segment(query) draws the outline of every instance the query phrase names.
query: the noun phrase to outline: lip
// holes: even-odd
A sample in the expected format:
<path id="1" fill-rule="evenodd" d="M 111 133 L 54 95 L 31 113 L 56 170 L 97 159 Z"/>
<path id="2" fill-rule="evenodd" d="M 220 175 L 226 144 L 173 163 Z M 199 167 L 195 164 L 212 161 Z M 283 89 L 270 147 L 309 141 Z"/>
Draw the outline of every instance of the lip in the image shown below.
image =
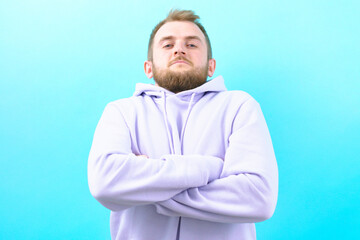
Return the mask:
<path id="1" fill-rule="evenodd" d="M 178 61 L 174 61 L 171 65 L 178 64 L 185 64 L 190 65 L 187 61 L 181 60 L 176 60 Z"/>

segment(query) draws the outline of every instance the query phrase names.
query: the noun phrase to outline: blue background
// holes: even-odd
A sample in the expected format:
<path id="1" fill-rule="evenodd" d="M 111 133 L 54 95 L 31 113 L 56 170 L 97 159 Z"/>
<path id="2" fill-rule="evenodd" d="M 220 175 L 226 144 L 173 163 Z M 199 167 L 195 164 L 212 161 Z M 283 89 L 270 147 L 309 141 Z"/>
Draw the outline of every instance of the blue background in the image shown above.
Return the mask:
<path id="1" fill-rule="evenodd" d="M 0 239 L 109 239 L 109 212 L 91 197 L 87 184 L 87 159 L 94 131 L 106 103 L 117 99 L 132 96 L 136 82 L 152 83 L 143 73 L 143 63 L 146 58 L 147 42 L 152 29 L 172 7 L 196 10 L 210 37 L 217 66 L 215 76 L 223 75 L 228 88 L 247 91 L 260 102 L 270 130 L 278 162 L 280 176 L 278 205 L 275 214 L 270 220 L 257 224 L 257 239 L 353 239 L 360 234 L 360 166 L 359 162 L 360 122 L 360 14 L 360 1 L 284 1 L 212 1 L 155 1 L 139 0 L 135 1 L 17 0 L 0 0 L 0 147 Z"/>

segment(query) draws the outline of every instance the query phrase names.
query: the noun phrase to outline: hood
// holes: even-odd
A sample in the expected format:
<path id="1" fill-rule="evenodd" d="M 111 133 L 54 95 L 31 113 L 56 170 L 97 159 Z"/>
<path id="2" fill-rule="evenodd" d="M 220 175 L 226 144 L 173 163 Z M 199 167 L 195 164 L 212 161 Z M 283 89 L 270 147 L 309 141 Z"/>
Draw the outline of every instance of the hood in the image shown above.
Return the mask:
<path id="1" fill-rule="evenodd" d="M 145 94 L 149 96 L 158 97 L 162 97 L 165 95 L 169 96 L 171 95 L 175 95 L 183 99 L 184 98 L 190 98 L 195 92 L 195 95 L 208 92 L 218 92 L 225 91 L 227 90 L 224 84 L 223 76 L 219 76 L 215 78 L 208 81 L 202 85 L 196 88 L 184 91 L 177 93 L 176 94 L 164 88 L 157 86 L 153 84 L 148 84 L 140 83 L 136 84 L 136 88 L 134 94 L 134 96 L 139 96 Z"/>
<path id="2" fill-rule="evenodd" d="M 217 92 L 226 91 L 223 78 L 219 76 L 196 88 L 181 92 L 176 94 L 164 88 L 151 84 L 137 83 L 134 95 L 135 96 L 145 95 L 161 101 L 155 101 L 163 108 L 161 110 L 166 128 L 170 146 L 171 154 L 182 154 L 182 143 L 188 120 L 192 109 L 195 103 L 207 92 Z M 177 109 L 176 114 L 172 110 Z"/>

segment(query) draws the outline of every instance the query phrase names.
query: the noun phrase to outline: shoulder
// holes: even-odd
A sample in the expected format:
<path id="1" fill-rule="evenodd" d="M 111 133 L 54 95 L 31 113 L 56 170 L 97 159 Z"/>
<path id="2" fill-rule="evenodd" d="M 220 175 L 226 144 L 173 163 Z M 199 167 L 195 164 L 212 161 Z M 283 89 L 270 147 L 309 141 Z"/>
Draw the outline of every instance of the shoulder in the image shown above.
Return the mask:
<path id="1" fill-rule="evenodd" d="M 244 91 L 238 90 L 227 90 L 229 91 L 224 91 L 219 93 L 219 94 L 223 94 L 225 96 L 233 98 L 242 99 L 246 101 L 248 99 L 253 97 L 248 93 Z"/>
<path id="2" fill-rule="evenodd" d="M 124 98 L 112 101 L 108 103 L 105 107 L 104 113 L 105 112 L 117 112 L 122 114 L 130 112 L 134 107 L 136 100 L 137 97 L 131 96 L 133 97 Z"/>
<path id="3" fill-rule="evenodd" d="M 110 102 L 106 105 L 105 110 L 106 112 L 109 108 L 113 113 L 121 114 L 123 117 L 132 119 L 134 117 L 139 113 L 148 111 L 145 109 L 149 109 L 154 103 L 152 100 L 147 98 L 142 95 L 137 95 L 139 96 L 133 96 L 126 98 L 120 99 Z"/>
<path id="4" fill-rule="evenodd" d="M 112 106 L 118 108 L 130 108 L 130 107 L 138 104 L 143 102 L 144 100 L 142 95 L 138 96 L 133 96 L 126 98 L 119 99 L 108 103 L 107 106 Z"/>

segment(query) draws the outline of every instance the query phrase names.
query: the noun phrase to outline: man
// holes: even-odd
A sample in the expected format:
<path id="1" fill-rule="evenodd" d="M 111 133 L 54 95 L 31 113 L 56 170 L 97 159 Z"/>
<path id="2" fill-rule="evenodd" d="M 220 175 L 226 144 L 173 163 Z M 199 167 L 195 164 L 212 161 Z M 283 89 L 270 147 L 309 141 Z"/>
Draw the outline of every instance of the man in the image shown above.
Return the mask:
<path id="1" fill-rule="evenodd" d="M 277 166 L 269 133 L 259 105 L 251 96 L 241 91 L 227 91 L 221 77 L 206 81 L 215 71 L 216 63 L 212 56 L 210 41 L 204 28 L 198 21 L 198 16 L 191 11 L 170 11 L 167 18 L 158 24 L 151 33 L 148 50 L 148 59 L 144 65 L 145 73 L 148 78 L 154 78 L 156 84 L 137 84 L 134 96 L 110 103 L 105 109 L 96 130 L 89 158 L 88 173 L 90 192 L 103 205 L 111 210 L 111 239 L 153 240 L 192 239 L 216 240 L 223 239 L 256 239 L 255 222 L 264 221 L 272 216 L 277 201 L 278 181 Z"/>

